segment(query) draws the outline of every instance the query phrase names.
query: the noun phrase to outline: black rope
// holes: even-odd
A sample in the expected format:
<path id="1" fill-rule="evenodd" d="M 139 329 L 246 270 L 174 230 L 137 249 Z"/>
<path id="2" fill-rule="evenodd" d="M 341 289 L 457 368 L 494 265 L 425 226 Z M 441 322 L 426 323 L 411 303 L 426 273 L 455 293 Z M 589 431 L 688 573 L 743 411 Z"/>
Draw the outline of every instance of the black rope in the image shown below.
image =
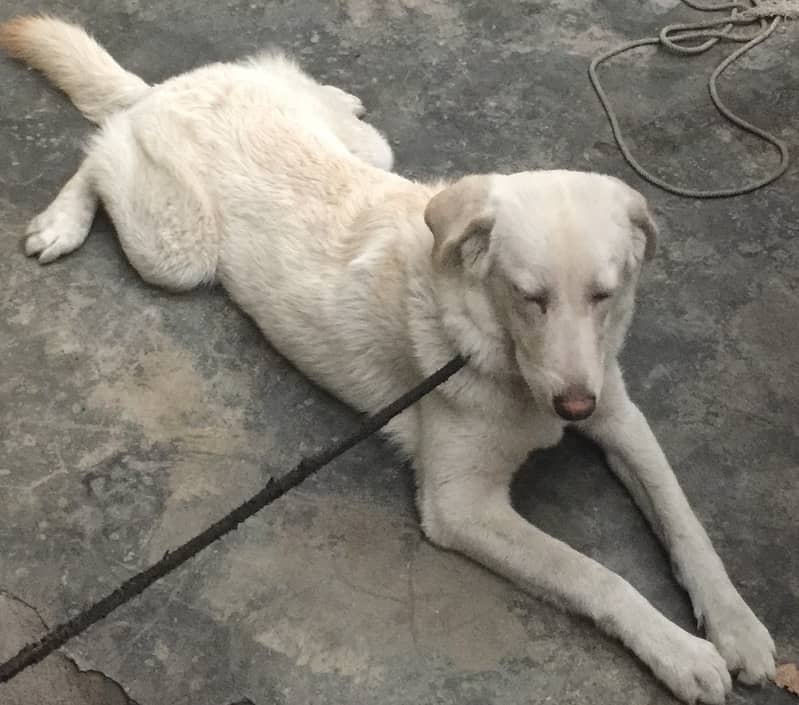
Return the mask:
<path id="1" fill-rule="evenodd" d="M 458 356 L 428 377 L 417 386 L 372 416 L 366 418 L 359 429 L 348 437 L 302 460 L 291 470 L 276 480 L 271 478 L 262 490 L 196 536 L 172 551 L 167 551 L 158 562 L 127 580 L 118 588 L 73 618 L 49 631 L 44 637 L 23 647 L 16 655 L 0 665 L 0 683 L 6 682 L 27 668 L 38 663 L 70 640 L 110 614 L 114 610 L 140 594 L 148 587 L 174 570 L 214 542 L 236 528 L 240 524 L 288 492 L 327 464 L 381 429 L 393 418 L 450 378 L 466 364 L 466 360 Z"/>

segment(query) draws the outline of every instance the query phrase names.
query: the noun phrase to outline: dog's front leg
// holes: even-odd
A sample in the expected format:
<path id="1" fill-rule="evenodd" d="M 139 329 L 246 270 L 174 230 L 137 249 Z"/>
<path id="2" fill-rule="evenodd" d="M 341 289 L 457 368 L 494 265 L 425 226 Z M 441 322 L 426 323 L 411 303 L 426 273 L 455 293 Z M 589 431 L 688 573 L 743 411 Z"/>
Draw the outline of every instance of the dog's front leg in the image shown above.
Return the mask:
<path id="1" fill-rule="evenodd" d="M 680 698 L 688 702 L 722 703 L 732 684 L 723 659 L 711 643 L 691 635 L 665 617 L 625 580 L 593 560 L 534 527 L 511 507 L 508 480 L 526 454 L 518 451 L 518 439 L 500 429 L 486 428 L 485 418 L 463 419 L 440 405 L 433 414 L 424 414 L 421 448 L 417 461 L 419 476 L 419 505 L 425 532 L 434 543 L 461 552 L 520 585 L 525 589 L 566 609 L 591 618 L 609 634 L 621 640 Z"/>
<path id="2" fill-rule="evenodd" d="M 614 363 L 608 374 L 598 408 L 592 417 L 581 424 L 581 430 L 598 442 L 605 452 L 610 467 L 626 486 L 669 552 L 678 578 L 690 595 L 698 621 L 724 658 L 730 671 L 738 672 L 741 681 L 755 683 L 774 676 L 774 644 L 768 632 L 739 595 L 730 580 L 706 533 L 691 509 L 668 462 L 644 416 L 628 397 L 619 366 Z"/>

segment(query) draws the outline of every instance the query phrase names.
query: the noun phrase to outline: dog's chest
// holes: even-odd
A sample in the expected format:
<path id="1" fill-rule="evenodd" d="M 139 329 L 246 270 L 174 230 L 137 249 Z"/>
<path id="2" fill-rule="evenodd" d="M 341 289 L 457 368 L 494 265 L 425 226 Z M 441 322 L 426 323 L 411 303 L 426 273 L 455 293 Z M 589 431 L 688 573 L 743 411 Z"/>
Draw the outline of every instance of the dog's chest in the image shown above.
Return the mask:
<path id="1" fill-rule="evenodd" d="M 567 423 L 530 396 L 528 389 L 521 384 L 499 384 L 494 380 L 487 379 L 481 375 L 470 374 L 468 370 L 462 374 L 460 387 L 457 378 L 447 384 L 455 388 L 460 408 L 478 411 L 478 417 L 483 425 L 490 425 L 510 444 L 529 451 L 548 448 L 557 444 L 562 438 Z"/>
<path id="2" fill-rule="evenodd" d="M 545 411 L 533 401 L 528 399 L 526 403 L 516 401 L 508 403 L 502 411 L 494 416 L 495 422 L 503 425 L 503 430 L 507 436 L 513 436 L 515 442 L 524 447 L 527 452 L 551 447 L 558 444 L 562 438 L 567 424 L 552 413 Z"/>
<path id="3" fill-rule="evenodd" d="M 548 448 L 558 444 L 561 440 L 564 434 L 565 424 L 561 421 L 557 419 L 549 417 L 543 414 L 537 414 L 533 427 L 533 445 L 532 450 L 536 450 Z"/>

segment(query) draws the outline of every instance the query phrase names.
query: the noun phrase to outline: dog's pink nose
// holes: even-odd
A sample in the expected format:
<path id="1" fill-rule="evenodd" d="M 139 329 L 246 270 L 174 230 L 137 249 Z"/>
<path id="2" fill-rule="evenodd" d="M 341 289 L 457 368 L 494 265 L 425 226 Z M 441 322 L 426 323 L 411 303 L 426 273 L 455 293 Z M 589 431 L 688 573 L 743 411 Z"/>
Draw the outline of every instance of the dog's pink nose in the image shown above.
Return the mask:
<path id="1" fill-rule="evenodd" d="M 563 394 L 558 395 L 554 397 L 553 404 L 556 413 L 562 418 L 569 421 L 578 421 L 587 418 L 594 412 L 596 405 L 596 396 L 581 386 L 574 386 L 566 389 Z"/>

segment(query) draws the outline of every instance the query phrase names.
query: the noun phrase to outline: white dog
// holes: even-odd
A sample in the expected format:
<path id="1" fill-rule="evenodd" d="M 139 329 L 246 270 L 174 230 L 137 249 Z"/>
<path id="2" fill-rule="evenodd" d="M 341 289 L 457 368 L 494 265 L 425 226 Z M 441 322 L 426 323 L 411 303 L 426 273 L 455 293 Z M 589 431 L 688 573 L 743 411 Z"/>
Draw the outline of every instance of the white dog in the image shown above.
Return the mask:
<path id="1" fill-rule="evenodd" d="M 26 251 L 47 263 L 78 248 L 87 236 L 99 199 L 110 214 L 127 258 L 147 282 L 178 291 L 217 280 L 260 327 L 272 344 L 312 379 L 361 411 L 376 411 L 457 354 L 468 356 L 468 367 L 391 423 L 388 433 L 416 464 L 419 511 L 426 535 L 439 546 L 460 551 L 548 600 L 590 618 L 633 650 L 676 695 L 688 702 L 722 703 L 731 687 L 730 670 L 750 684 L 774 676 L 774 641 L 732 585 L 641 412 L 628 397 L 617 359 L 632 313 L 641 263 L 655 253 L 655 228 L 642 196 L 616 179 L 595 174 L 560 171 L 468 176 L 451 184 L 419 184 L 390 173 L 392 152 L 378 131 L 360 120 L 361 101 L 337 88 L 317 84 L 290 61 L 274 55 L 205 67 L 152 87 L 123 69 L 81 29 L 52 18 L 16 19 L 0 27 L 0 45 L 48 75 L 100 129 L 77 173 L 29 228 Z M 693 636 L 667 619 L 622 578 L 526 522 L 509 504 L 509 481 L 530 450 L 556 444 L 570 422 L 598 443 L 665 545 L 709 641 Z"/>

